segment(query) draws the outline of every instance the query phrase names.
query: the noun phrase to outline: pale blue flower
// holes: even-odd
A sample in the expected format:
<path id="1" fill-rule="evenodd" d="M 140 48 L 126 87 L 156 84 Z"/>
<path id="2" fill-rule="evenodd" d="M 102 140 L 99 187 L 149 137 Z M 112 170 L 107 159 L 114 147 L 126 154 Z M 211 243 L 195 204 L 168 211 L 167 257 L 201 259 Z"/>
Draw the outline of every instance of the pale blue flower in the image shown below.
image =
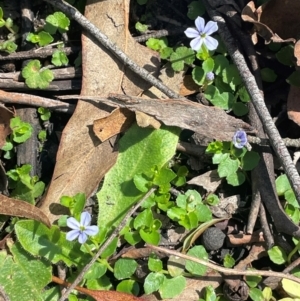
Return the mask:
<path id="1" fill-rule="evenodd" d="M 196 51 L 200 50 L 203 44 L 207 47 L 208 50 L 215 50 L 218 46 L 218 41 L 210 36 L 210 35 L 218 30 L 218 27 L 217 22 L 211 21 L 209 21 L 205 26 L 205 20 L 201 17 L 197 17 L 195 21 L 195 24 L 196 28 L 188 28 L 183 32 L 187 35 L 186 36 L 193 39 L 190 43 L 191 48 Z"/>
<path id="2" fill-rule="evenodd" d="M 79 222 L 73 217 L 71 217 L 67 219 L 67 226 L 72 229 L 72 230 L 67 233 L 66 235 L 66 239 L 70 241 L 71 241 L 75 240 L 78 236 L 78 240 L 80 244 L 81 244 L 85 243 L 88 237 L 88 236 L 92 236 L 97 234 L 99 230 L 97 226 L 90 226 L 91 220 L 91 215 L 87 212 L 82 212 L 80 218 L 80 222 Z"/>
<path id="3" fill-rule="evenodd" d="M 213 72 L 208 72 L 206 75 L 206 80 L 209 81 L 213 81 L 215 77 Z"/>
<path id="4" fill-rule="evenodd" d="M 247 136 L 245 132 L 246 131 L 238 130 L 234 135 L 232 140 L 233 144 L 236 148 L 241 149 L 247 144 Z"/>

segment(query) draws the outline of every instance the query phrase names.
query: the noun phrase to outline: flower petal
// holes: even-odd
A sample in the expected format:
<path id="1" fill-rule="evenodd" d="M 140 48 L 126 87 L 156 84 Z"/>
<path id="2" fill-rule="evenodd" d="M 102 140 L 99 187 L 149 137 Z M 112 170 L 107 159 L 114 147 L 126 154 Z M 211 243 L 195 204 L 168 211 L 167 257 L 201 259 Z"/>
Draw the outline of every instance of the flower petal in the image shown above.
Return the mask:
<path id="1" fill-rule="evenodd" d="M 218 27 L 217 22 L 211 21 L 209 21 L 206 25 L 203 32 L 207 35 L 210 35 L 218 30 Z"/>
<path id="2" fill-rule="evenodd" d="M 198 31 L 194 28 L 187 28 L 184 32 L 187 37 L 191 38 L 195 38 L 199 36 L 200 35 Z"/>
<path id="3" fill-rule="evenodd" d="M 82 212 L 81 215 L 80 222 L 81 226 L 85 227 L 90 225 L 91 221 L 91 215 L 87 212 Z"/>
<path id="4" fill-rule="evenodd" d="M 195 20 L 195 24 L 197 29 L 199 32 L 199 33 L 203 33 L 205 29 L 205 20 L 201 17 L 197 17 Z"/>
<path id="5" fill-rule="evenodd" d="M 193 39 L 190 43 L 191 48 L 196 51 L 199 51 L 201 47 L 204 40 L 204 39 L 199 36 L 197 38 Z"/>
<path id="6" fill-rule="evenodd" d="M 213 51 L 211 50 L 215 50 L 218 46 L 218 40 L 216 40 L 216 39 L 209 36 L 206 36 L 204 39 L 204 44 L 206 45 L 207 49 Z"/>
<path id="7" fill-rule="evenodd" d="M 81 244 L 85 243 L 88 237 L 87 234 L 86 234 L 83 232 L 81 232 L 78 237 L 78 240 L 80 244 Z"/>
<path id="8" fill-rule="evenodd" d="M 67 231 L 66 238 L 68 241 L 72 241 L 76 239 L 79 235 L 80 234 L 80 230 L 72 230 L 68 232 Z"/>
<path id="9" fill-rule="evenodd" d="M 67 226 L 72 229 L 75 230 L 81 229 L 80 228 L 80 223 L 73 217 L 71 217 L 67 219 Z"/>
<path id="10" fill-rule="evenodd" d="M 97 234 L 99 230 L 98 226 L 87 226 L 84 231 L 87 235 L 92 236 L 96 235 Z"/>

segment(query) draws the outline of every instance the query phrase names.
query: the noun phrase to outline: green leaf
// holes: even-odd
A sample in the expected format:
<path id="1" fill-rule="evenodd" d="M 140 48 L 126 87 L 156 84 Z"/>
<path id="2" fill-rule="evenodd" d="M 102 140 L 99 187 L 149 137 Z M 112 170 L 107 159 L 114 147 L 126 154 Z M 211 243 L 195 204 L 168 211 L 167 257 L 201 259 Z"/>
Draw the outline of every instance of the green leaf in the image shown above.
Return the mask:
<path id="1" fill-rule="evenodd" d="M 154 272 L 158 272 L 162 270 L 163 269 L 163 265 L 161 260 L 158 258 L 157 258 L 156 254 L 152 253 L 149 258 L 148 261 L 148 267 L 150 271 Z"/>
<path id="2" fill-rule="evenodd" d="M 53 53 L 51 61 L 53 65 L 58 66 L 67 66 L 69 62 L 68 58 L 64 52 L 60 50 L 57 50 Z"/>
<path id="3" fill-rule="evenodd" d="M 226 177 L 226 179 L 228 183 L 229 184 L 233 186 L 238 186 L 242 185 L 245 181 L 245 177 L 244 173 L 240 172 L 242 171 L 238 171 L 236 172 L 231 174 Z"/>
<path id="4" fill-rule="evenodd" d="M 1 46 L 2 50 L 8 52 L 6 53 L 11 53 L 15 52 L 18 46 L 12 41 L 5 41 Z"/>
<path id="5" fill-rule="evenodd" d="M 32 60 L 24 67 L 22 71 L 22 75 L 25 79 L 25 82 L 28 87 L 33 88 L 37 88 L 44 89 L 48 87 L 50 82 L 54 79 L 54 76 L 52 71 L 48 69 L 42 70 L 41 69 L 41 65 L 39 60 Z"/>
<path id="6" fill-rule="evenodd" d="M 186 260 L 186 266 L 185 266 L 188 271 L 194 275 L 201 276 L 205 275 L 207 268 L 206 266 L 195 262 L 194 261 Z M 205 249 L 202 245 L 201 245 L 191 248 L 187 253 L 187 255 L 195 257 L 203 260 L 208 261 L 208 255 Z"/>
<path id="7" fill-rule="evenodd" d="M 269 301 L 271 299 L 272 295 L 272 289 L 269 287 L 265 287 L 262 292 L 263 296 L 265 301 Z"/>
<path id="8" fill-rule="evenodd" d="M 118 242 L 118 238 L 116 238 L 118 237 L 114 238 L 110 244 L 105 248 L 101 255 L 101 258 L 107 258 L 114 254 L 117 248 Z"/>
<path id="9" fill-rule="evenodd" d="M 164 281 L 165 277 L 163 274 L 159 273 L 156 273 L 150 272 L 145 279 L 144 284 L 144 288 L 145 292 L 147 295 L 152 293 L 158 290 Z"/>
<path id="10" fill-rule="evenodd" d="M 216 293 L 214 287 L 211 285 L 210 285 L 206 287 L 205 296 L 205 301 L 216 301 L 217 299 Z"/>
<path id="11" fill-rule="evenodd" d="M 260 282 L 262 280 L 262 276 L 258 275 L 257 276 L 251 275 L 250 276 L 246 276 L 246 283 L 247 283 L 249 287 L 253 288 L 257 286 Z M 256 270 L 252 269 L 250 270 L 254 270 L 254 271 Z"/>
<path id="12" fill-rule="evenodd" d="M 282 286 L 285 291 L 290 297 L 295 298 L 300 298 L 300 284 L 294 281 L 287 279 L 282 279 Z"/>
<path id="13" fill-rule="evenodd" d="M 211 58 L 206 59 L 202 64 L 202 67 L 205 73 L 207 73 L 213 71 L 214 67 L 214 60 Z"/>
<path id="14" fill-rule="evenodd" d="M 196 66 L 192 71 L 192 77 L 195 83 L 201 86 L 202 85 L 204 84 L 205 78 L 205 73 L 203 69 L 201 68 L 203 67 Z"/>
<path id="15" fill-rule="evenodd" d="M 159 245 L 158 244 L 160 241 L 160 235 L 157 231 L 153 231 L 149 232 L 150 231 L 145 231 L 144 229 L 140 229 L 139 232 L 140 235 L 143 240 L 147 243 L 155 245 Z"/>
<path id="16" fill-rule="evenodd" d="M 275 246 L 268 250 L 268 254 L 272 262 L 273 262 L 278 265 L 283 264 L 287 261 L 287 256 L 285 252 L 282 248 L 278 246 Z"/>
<path id="17" fill-rule="evenodd" d="M 205 89 L 204 94 L 204 95 L 213 105 L 225 110 L 227 110 L 231 108 L 234 103 L 234 97 L 232 93 L 226 92 L 220 93 L 218 89 L 215 86 L 211 85 L 210 85 Z"/>
<path id="18" fill-rule="evenodd" d="M 41 256 L 49 260 L 54 264 L 62 260 L 66 265 L 70 267 L 72 265 L 78 266 L 81 261 L 82 252 L 80 251 L 80 247 L 79 243 L 67 241 L 65 237 L 66 235 L 56 226 L 52 226 L 50 230 L 43 224 L 39 222 L 30 220 L 21 220 L 16 223 L 15 228 L 16 234 L 23 248 L 28 252 L 34 256 Z"/>
<path id="19" fill-rule="evenodd" d="M 237 93 L 242 102 L 246 102 L 245 103 L 250 101 L 251 99 L 249 94 L 245 86 L 244 85 L 242 86 L 238 89 Z"/>
<path id="20" fill-rule="evenodd" d="M 247 151 L 245 155 L 242 158 L 242 169 L 245 171 L 249 171 L 254 169 L 257 165 L 260 159 L 260 157 L 258 153 L 254 151 Z"/>
<path id="21" fill-rule="evenodd" d="M 12 140 L 18 143 L 22 143 L 26 141 L 31 135 L 33 130 L 32 126 L 28 123 L 21 120 L 20 117 L 15 117 L 10 120 L 10 127 L 12 130 Z"/>
<path id="22" fill-rule="evenodd" d="M 168 41 L 166 37 L 161 37 L 163 38 L 149 38 L 146 42 L 146 46 L 153 50 L 157 51 L 161 52 L 160 51 L 168 46 Z"/>
<path id="23" fill-rule="evenodd" d="M 249 295 L 253 301 L 264 301 L 264 298 L 261 290 L 257 288 L 250 288 L 249 293 Z"/>
<path id="24" fill-rule="evenodd" d="M 147 31 L 148 29 L 148 25 L 140 23 L 141 22 L 137 22 L 135 25 L 135 29 L 141 33 L 143 33 Z"/>
<path id="25" fill-rule="evenodd" d="M 170 47 L 166 47 L 160 50 L 160 55 L 161 59 L 168 59 L 171 55 L 173 53 L 173 49 Z"/>
<path id="26" fill-rule="evenodd" d="M 239 117 L 242 116 L 246 115 L 248 112 L 249 111 L 247 106 L 243 103 L 241 102 L 237 102 L 236 104 L 235 102 L 232 108 L 235 115 Z"/>
<path id="27" fill-rule="evenodd" d="M 214 206 L 218 205 L 220 201 L 218 196 L 214 194 L 210 194 L 206 197 L 205 201 L 208 205 L 213 206 Z"/>
<path id="28" fill-rule="evenodd" d="M 273 82 L 275 81 L 277 77 L 276 73 L 272 69 L 268 68 L 264 68 L 260 70 L 262 71 L 261 72 L 262 80 L 266 82 Z"/>
<path id="29" fill-rule="evenodd" d="M 300 71 L 295 71 L 287 78 L 286 82 L 293 86 L 300 87 Z"/>
<path id="30" fill-rule="evenodd" d="M 200 16 L 204 15 L 205 11 L 205 7 L 202 1 L 192 1 L 188 6 L 188 8 L 187 17 L 192 20 L 194 20 L 199 16 Z"/>
<path id="31" fill-rule="evenodd" d="M 45 300 L 41 296 L 42 291 L 47 284 L 51 282 L 52 271 L 51 264 L 42 259 L 36 259 L 31 256 L 21 247 L 19 243 L 13 245 L 9 244 L 11 255 L 8 255 L 4 250 L 0 252 L 0 267 L 1 271 L 0 276 L 0 281 L 2 288 L 8 296 L 11 301 L 20 301 L 18 300 L 30 301 L 34 300 L 39 301 Z"/>
<path id="32" fill-rule="evenodd" d="M 151 210 L 150 209 L 146 209 L 137 215 L 137 216 L 134 220 L 134 227 L 137 231 L 138 230 L 141 228 L 143 228 L 149 226 L 153 221 L 153 215 Z"/>
<path id="33" fill-rule="evenodd" d="M 288 203 L 288 204 L 292 205 L 296 208 L 300 208 L 300 206 L 292 189 L 287 190 L 284 194 L 284 196 L 286 200 Z"/>
<path id="34" fill-rule="evenodd" d="M 128 279 L 120 282 L 117 286 L 117 291 L 126 293 L 134 295 L 138 295 L 140 290 L 139 287 L 138 283 L 134 280 Z"/>
<path id="35" fill-rule="evenodd" d="M 144 195 L 135 186 L 133 180 L 134 175 L 142 173 L 149 174 L 154 166 L 160 168 L 166 164 L 172 157 L 175 153 L 176 147 L 178 140 L 178 135 L 180 131 L 178 128 L 164 127 L 158 130 L 143 128 L 133 125 L 120 140 L 119 155 L 116 163 L 110 171 L 106 175 L 101 191 L 97 193 L 99 207 L 98 226 L 112 230 L 111 227 L 116 227 L 124 215 L 133 205 L 137 201 Z M 106 200 L 109 198 L 115 200 L 123 200 L 120 202 L 116 202 L 114 206 L 108 205 Z"/>
<path id="36" fill-rule="evenodd" d="M 32 33 L 29 33 L 26 39 L 28 41 L 35 44 L 38 43 L 40 47 L 42 47 L 48 45 L 53 42 L 54 39 L 53 38 L 48 32 L 42 31 L 36 34 Z"/>
<path id="37" fill-rule="evenodd" d="M 135 260 L 127 258 L 121 258 L 116 261 L 114 268 L 114 274 L 115 278 L 119 280 L 131 277 L 135 271 L 138 265 Z"/>
<path id="38" fill-rule="evenodd" d="M 186 285 L 186 279 L 182 276 L 176 276 L 178 277 L 170 278 L 165 277 L 163 282 L 159 289 L 159 292 L 162 299 L 174 298 L 174 297 L 179 295 L 184 289 Z"/>
<path id="39" fill-rule="evenodd" d="M 276 53 L 276 59 L 277 57 L 278 61 L 284 65 L 288 66 L 292 66 L 295 64 L 293 63 L 294 57 L 294 46 L 292 45 L 288 45 L 283 47 Z"/>
<path id="40" fill-rule="evenodd" d="M 63 33 L 69 30 L 70 21 L 69 19 L 64 13 L 60 12 L 55 12 L 54 14 L 50 15 L 46 18 L 46 24 L 43 28 L 51 34 L 55 34 L 57 30 L 61 33 Z"/>
<path id="41" fill-rule="evenodd" d="M 234 259 L 230 254 L 226 254 L 223 260 L 224 267 L 228 268 L 232 268 L 235 264 L 235 260 Z"/>
<path id="42" fill-rule="evenodd" d="M 188 64 L 189 65 L 193 63 L 195 59 L 195 55 L 193 50 L 184 46 L 183 47 L 179 47 L 171 54 L 170 59 L 171 65 L 174 71 L 182 71 L 184 68 L 184 63 Z"/>
<path id="43" fill-rule="evenodd" d="M 239 166 L 239 160 L 237 159 L 232 159 L 229 157 L 225 160 L 221 161 L 218 167 L 218 173 L 220 177 L 226 177 L 234 173 L 238 170 Z"/>
<path id="44" fill-rule="evenodd" d="M 222 74 L 222 78 L 225 83 L 229 84 L 233 91 L 234 89 L 235 91 L 235 87 L 240 84 L 242 83 L 242 81 L 237 68 L 235 65 L 231 64 L 230 64 L 223 69 Z"/>
<path id="45" fill-rule="evenodd" d="M 1 6 L 0 9 L 0 19 L 3 19 L 3 10 Z"/>
<path id="46" fill-rule="evenodd" d="M 221 75 L 223 70 L 228 66 L 229 66 L 229 62 L 227 58 L 223 55 L 218 55 L 214 57 L 214 73 L 217 75 Z"/>
<path id="47" fill-rule="evenodd" d="M 97 279 L 101 277 L 106 273 L 107 269 L 107 265 L 99 262 L 95 262 L 92 266 L 84 275 L 84 279 Z"/>
<path id="48" fill-rule="evenodd" d="M 280 196 L 284 195 L 286 191 L 291 189 L 291 186 L 289 181 L 286 175 L 285 174 L 281 174 L 275 181 L 276 189 L 278 196 Z"/>

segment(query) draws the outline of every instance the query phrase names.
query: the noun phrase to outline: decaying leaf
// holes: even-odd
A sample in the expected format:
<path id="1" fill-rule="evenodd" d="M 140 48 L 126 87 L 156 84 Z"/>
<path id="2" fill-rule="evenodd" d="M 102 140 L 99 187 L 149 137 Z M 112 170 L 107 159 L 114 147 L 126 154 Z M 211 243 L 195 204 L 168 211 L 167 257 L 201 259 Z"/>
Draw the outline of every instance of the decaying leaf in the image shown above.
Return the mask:
<path id="1" fill-rule="evenodd" d="M 221 179 L 218 174 L 217 170 L 211 170 L 199 176 L 193 178 L 187 182 L 187 184 L 201 186 L 208 192 L 215 192 L 221 183 Z"/>
<path id="2" fill-rule="evenodd" d="M 291 84 L 290 88 L 287 101 L 287 108 L 288 118 L 292 120 L 297 124 L 300 126 L 300 104 L 299 99 L 300 91 L 300 87 L 292 86 Z"/>
<path id="3" fill-rule="evenodd" d="M 299 21 L 298 14 L 300 7 L 300 1 L 288 0 L 284 1 L 278 0 L 271 0 L 256 9 L 253 1 L 250 1 L 242 11 L 242 19 L 247 22 L 253 23 L 256 31 L 261 37 L 265 39 L 266 43 L 275 42 L 291 42 L 295 43 L 298 38 L 299 26 Z"/>
<path id="4" fill-rule="evenodd" d="M 233 136 L 237 129 L 242 129 L 248 132 L 254 129 L 248 124 L 227 114 L 222 110 L 216 107 L 208 107 L 195 102 L 172 99 L 165 99 L 161 100 L 157 99 L 147 99 L 114 94 L 110 94 L 109 97 L 118 103 L 119 106 L 127 108 L 133 111 L 140 111 L 152 116 L 166 125 L 171 126 L 176 126 L 184 129 L 188 129 L 201 134 L 206 137 L 223 141 L 231 141 Z"/>
<path id="5" fill-rule="evenodd" d="M 139 111 L 135 111 L 137 124 L 141 127 L 150 127 L 155 129 L 159 129 L 161 125 L 161 123 L 153 117 L 149 115 Z"/>
<path id="6" fill-rule="evenodd" d="M 117 108 L 111 112 L 110 115 L 104 117 L 99 119 L 95 120 L 93 126 L 93 130 L 96 136 L 103 142 L 112 137 L 122 132 L 125 132 L 132 124 L 135 119 L 135 114 L 129 110 L 124 108 Z"/>
<path id="7" fill-rule="evenodd" d="M 14 116 L 13 112 L 12 112 L 2 105 L 0 105 L 0 148 L 2 148 L 6 142 L 6 137 L 11 133 L 10 124 L 10 119 Z"/>
<path id="8" fill-rule="evenodd" d="M 183 96 L 187 96 L 193 94 L 198 91 L 199 93 L 199 87 L 195 82 L 192 77 L 192 75 L 184 75 L 183 80 L 181 84 L 179 94 Z"/>
<path id="9" fill-rule="evenodd" d="M 12 216 L 25 217 L 23 218 L 33 219 L 37 221 L 39 221 L 43 223 L 50 228 L 51 224 L 46 215 L 38 208 L 33 205 L 21 200 L 13 199 L 0 194 L 0 214 Z"/>
<path id="10" fill-rule="evenodd" d="M 108 115 L 107 106 L 79 100 L 75 111 L 69 122 L 63 131 L 57 156 L 57 160 L 53 176 L 46 198 L 40 208 L 45 212 L 52 223 L 62 211 L 59 205 L 60 196 L 67 195 L 72 196 L 79 192 L 90 196 L 97 187 L 100 181 L 115 162 L 117 155 L 112 146 L 113 141 L 100 142 L 93 132 L 93 121 Z M 137 95 L 150 86 L 147 83 L 131 72 L 111 53 L 90 36 L 84 35 L 82 39 L 82 56 L 83 66 L 82 89 L 81 94 L 102 96 L 114 91 L 124 91 L 128 94 Z M 151 72 L 156 72 L 159 61 L 155 53 L 149 49 L 135 42 L 128 29 L 129 0 L 121 0 L 99 1 L 88 0 L 85 9 L 85 16 L 103 33 L 119 47 L 133 60 L 141 66 L 147 66 Z"/>
<path id="11" fill-rule="evenodd" d="M 235 214 L 239 206 L 240 202 L 240 196 L 238 195 L 234 195 L 223 199 L 221 198 L 219 203 L 215 206 L 210 206 L 210 209 L 213 215 L 219 218 L 229 218 L 234 214 Z"/>

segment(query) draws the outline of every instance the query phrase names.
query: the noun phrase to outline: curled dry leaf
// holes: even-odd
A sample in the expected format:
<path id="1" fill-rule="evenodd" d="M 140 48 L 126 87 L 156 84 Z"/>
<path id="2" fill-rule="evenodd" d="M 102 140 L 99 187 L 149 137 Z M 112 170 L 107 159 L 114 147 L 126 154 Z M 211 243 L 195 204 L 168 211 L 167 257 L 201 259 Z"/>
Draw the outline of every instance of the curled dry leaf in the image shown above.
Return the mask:
<path id="1" fill-rule="evenodd" d="M 136 119 L 138 126 L 143 127 L 150 127 L 155 129 L 159 129 L 161 125 L 161 123 L 153 117 L 145 113 L 139 111 L 135 111 L 136 117 Z"/>
<path id="2" fill-rule="evenodd" d="M 23 218 L 33 219 L 37 221 L 44 223 L 47 227 L 51 228 L 51 224 L 49 220 L 45 214 L 38 208 L 33 205 L 28 203 L 24 201 L 13 199 L 0 194 L 0 214 L 12 216 L 25 217 Z"/>
<path id="3" fill-rule="evenodd" d="M 2 105 L 0 103 L 0 148 L 2 148 L 6 142 L 6 137 L 11 133 L 10 124 L 10 119 L 14 116 L 13 112 L 12 112 Z"/>
<path id="4" fill-rule="evenodd" d="M 215 192 L 221 183 L 221 179 L 218 174 L 217 170 L 211 170 L 199 176 L 193 178 L 187 182 L 187 184 L 201 186 L 208 192 Z"/>
<path id="5" fill-rule="evenodd" d="M 228 197 L 220 200 L 219 204 L 218 204 L 215 206 L 210 206 L 210 209 L 213 215 L 219 218 L 229 218 L 235 213 L 239 206 L 240 202 L 240 196 L 238 195 L 235 195 Z"/>
<path id="6" fill-rule="evenodd" d="M 263 5 L 256 9 L 253 1 L 250 1 L 242 11 L 242 19 L 247 22 L 253 23 L 256 31 L 261 37 L 265 39 L 266 43 L 275 42 L 296 42 L 296 38 L 298 38 L 299 26 L 300 21 L 298 15 L 300 7 L 300 2 L 292 0 L 283 1 L 279 0 L 272 0 L 267 3 Z"/>
<path id="7" fill-rule="evenodd" d="M 103 142 L 119 133 L 124 132 L 130 127 L 135 119 L 135 114 L 129 110 L 125 108 L 117 108 L 112 111 L 109 115 L 101 118 L 94 121 L 93 126 L 93 130 L 96 136 Z"/>

